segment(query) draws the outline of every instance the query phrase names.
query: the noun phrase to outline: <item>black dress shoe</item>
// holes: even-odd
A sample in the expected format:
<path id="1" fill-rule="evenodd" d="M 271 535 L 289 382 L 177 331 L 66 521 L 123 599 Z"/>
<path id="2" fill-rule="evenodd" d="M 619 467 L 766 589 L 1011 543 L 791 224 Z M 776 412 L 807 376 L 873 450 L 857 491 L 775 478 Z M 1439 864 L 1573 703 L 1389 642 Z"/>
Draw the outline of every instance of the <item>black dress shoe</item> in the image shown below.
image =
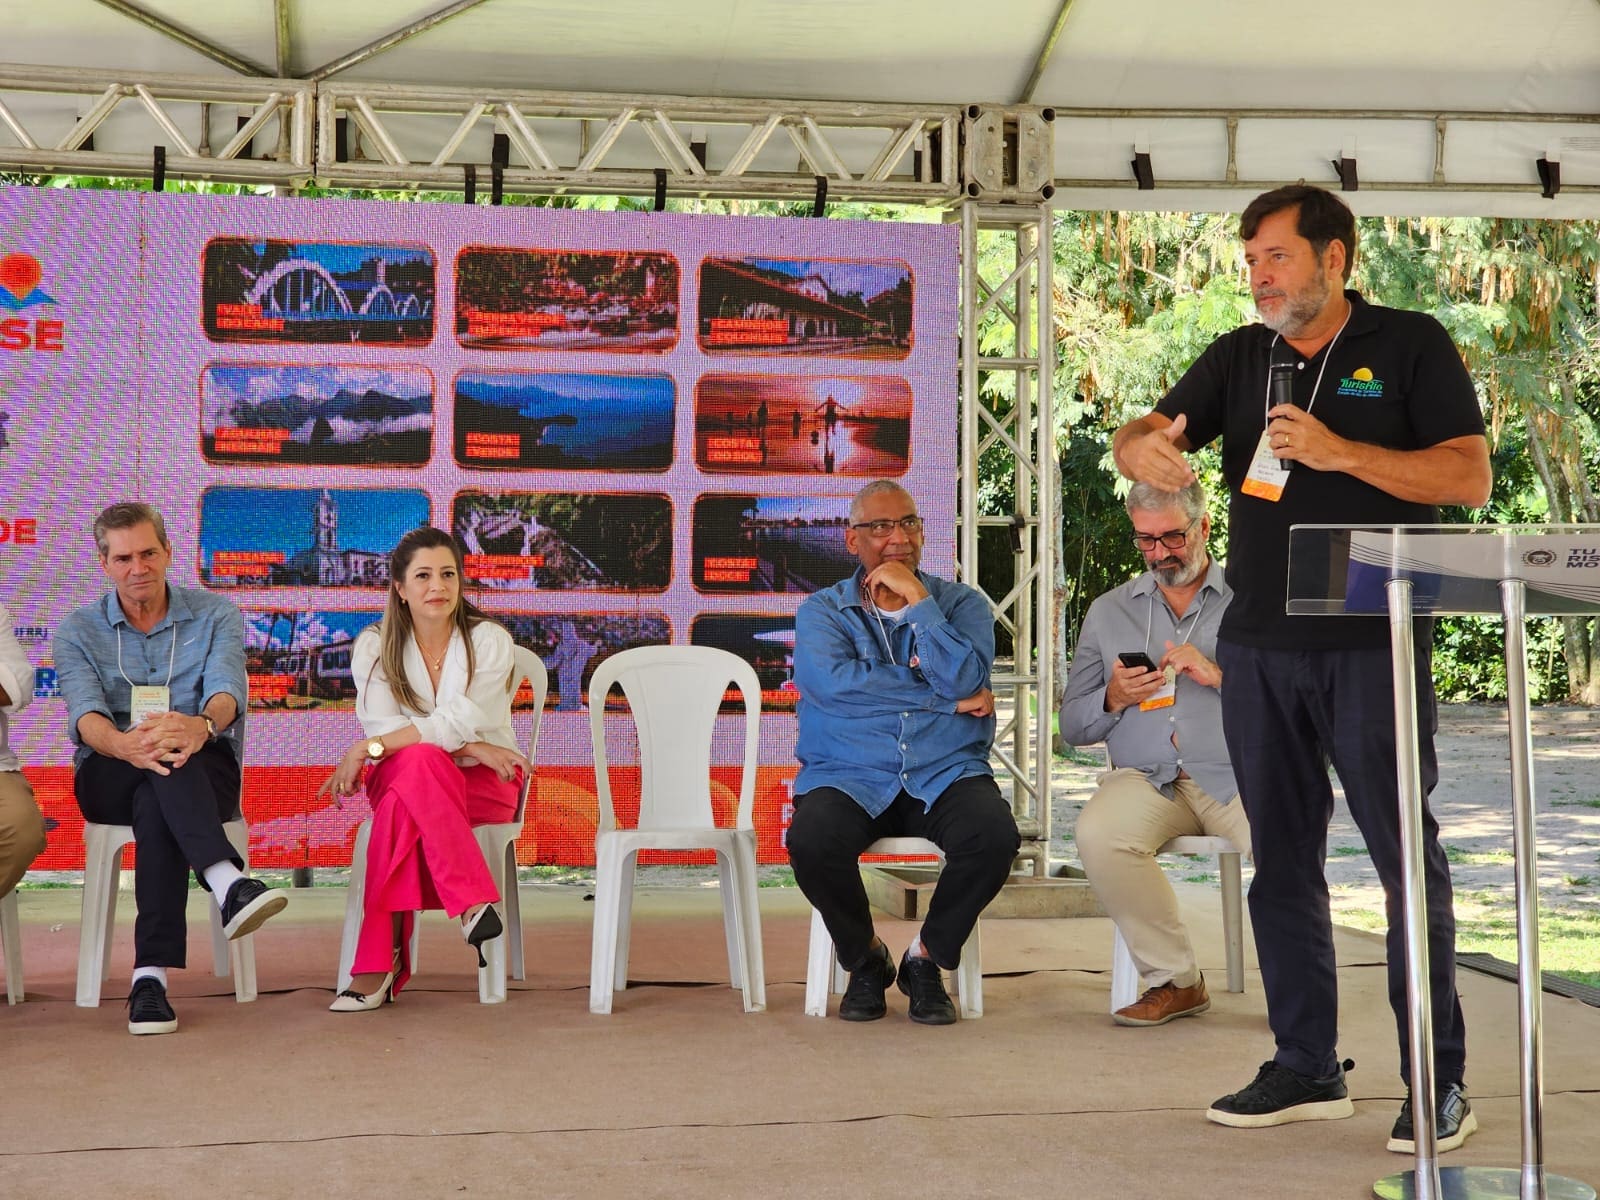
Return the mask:
<path id="1" fill-rule="evenodd" d="M 887 947 L 880 944 L 857 969 L 850 972 L 848 984 L 839 1006 L 838 1014 L 841 1019 L 849 1021 L 868 1021 L 882 1018 L 886 1013 L 885 992 L 895 978 L 895 968 Z"/>
<path id="2" fill-rule="evenodd" d="M 908 951 L 900 962 L 897 987 L 910 998 L 909 1015 L 913 1022 L 932 1025 L 948 1025 L 958 1021 L 958 1014 L 944 986 L 941 968 L 930 958 L 923 956 L 912 957 Z"/>

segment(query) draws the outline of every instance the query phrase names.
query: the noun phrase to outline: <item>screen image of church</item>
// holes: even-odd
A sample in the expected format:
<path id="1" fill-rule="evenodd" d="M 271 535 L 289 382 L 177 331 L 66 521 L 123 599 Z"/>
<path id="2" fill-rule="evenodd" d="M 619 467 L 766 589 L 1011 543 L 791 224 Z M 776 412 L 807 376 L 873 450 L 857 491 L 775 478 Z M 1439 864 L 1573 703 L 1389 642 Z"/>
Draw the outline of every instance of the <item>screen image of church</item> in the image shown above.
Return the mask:
<path id="1" fill-rule="evenodd" d="M 328 587 L 385 587 L 389 581 L 388 553 L 340 548 L 338 532 L 339 515 L 337 502 L 325 488 L 312 508 L 311 547 L 297 552 L 284 563 L 272 568 L 272 583 Z"/>

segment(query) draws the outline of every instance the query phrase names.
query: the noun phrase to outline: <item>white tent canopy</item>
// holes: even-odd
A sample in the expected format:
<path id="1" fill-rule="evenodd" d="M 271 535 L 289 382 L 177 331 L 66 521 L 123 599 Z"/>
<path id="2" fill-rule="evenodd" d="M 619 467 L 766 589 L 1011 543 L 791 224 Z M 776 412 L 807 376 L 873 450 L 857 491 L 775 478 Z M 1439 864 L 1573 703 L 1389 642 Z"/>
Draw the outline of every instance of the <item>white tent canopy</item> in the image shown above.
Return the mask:
<path id="1" fill-rule="evenodd" d="M 1600 0 L 1349 0 L 1338 7 L 1298 0 L 989 0 L 981 5 L 947 0 L 473 0 L 340 0 L 57 0 L 6 5 L 0 49 L 0 166 L 77 170 L 62 146 L 111 83 L 132 98 L 95 126 L 93 152 L 143 155 L 162 143 L 184 172 L 182 146 L 136 93 L 141 81 L 188 144 L 215 152 L 238 128 L 224 93 L 211 96 L 210 124 L 163 101 L 173 73 L 215 81 L 311 80 L 324 114 L 356 117 L 355 159 L 393 166 L 489 164 L 493 132 L 511 133 L 507 186 L 570 183 L 618 116 L 612 143 L 592 160 L 630 186 L 665 167 L 675 189 L 735 195 L 728 164 L 751 194 L 801 194 L 769 183 L 780 176 L 830 175 L 834 192 L 950 200 L 964 177 L 954 124 L 969 107 L 1047 106 L 1055 119 L 1040 127 L 1057 207 L 1236 208 L 1260 188 L 1296 178 L 1337 185 L 1335 158 L 1353 160 L 1357 211 L 1592 217 L 1600 213 Z M 331 131 L 311 149 L 309 113 L 302 128 L 317 177 L 337 176 Z M 1134 152 L 1148 154 L 1150 191 L 1135 188 Z M 1557 195 L 1541 179 L 1540 158 L 1560 176 Z M 264 158 L 272 151 L 261 136 L 240 157 Z M 377 133 L 349 93 L 364 93 Z M 769 139 L 748 140 L 770 119 Z M 238 119 L 257 110 L 240 97 Z"/>

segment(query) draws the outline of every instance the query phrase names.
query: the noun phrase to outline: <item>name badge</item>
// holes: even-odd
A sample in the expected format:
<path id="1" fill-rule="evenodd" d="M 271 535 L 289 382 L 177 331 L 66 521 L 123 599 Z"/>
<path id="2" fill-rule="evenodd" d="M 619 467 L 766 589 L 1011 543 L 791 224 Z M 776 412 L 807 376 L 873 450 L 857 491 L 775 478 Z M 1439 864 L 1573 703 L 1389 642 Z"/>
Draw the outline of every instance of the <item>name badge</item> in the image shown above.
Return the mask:
<path id="1" fill-rule="evenodd" d="M 1281 498 L 1285 486 L 1292 473 L 1279 465 L 1279 461 L 1270 444 L 1269 434 L 1263 430 L 1241 489 L 1242 493 L 1276 503 Z"/>
<path id="2" fill-rule="evenodd" d="M 161 685 L 135 685 L 131 688 L 130 727 L 136 727 L 148 718 L 166 713 L 171 710 L 170 687 Z"/>
<path id="3" fill-rule="evenodd" d="M 1177 673 L 1175 667 L 1169 666 L 1164 669 L 1165 680 L 1164 685 L 1139 704 L 1140 711 L 1150 711 L 1171 706 L 1175 703 L 1176 683 Z"/>

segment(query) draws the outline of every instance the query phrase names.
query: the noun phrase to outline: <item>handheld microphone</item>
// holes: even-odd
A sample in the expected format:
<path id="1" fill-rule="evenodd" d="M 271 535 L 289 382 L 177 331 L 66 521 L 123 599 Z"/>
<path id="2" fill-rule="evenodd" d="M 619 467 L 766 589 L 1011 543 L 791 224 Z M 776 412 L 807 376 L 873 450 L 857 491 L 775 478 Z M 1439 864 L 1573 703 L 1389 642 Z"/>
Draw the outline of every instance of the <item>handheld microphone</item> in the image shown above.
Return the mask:
<path id="1" fill-rule="evenodd" d="M 1293 385 L 1295 368 L 1292 363 L 1274 362 L 1269 365 L 1269 407 L 1294 404 Z M 1295 461 L 1278 458 L 1279 468 L 1287 471 L 1293 468 Z"/>

